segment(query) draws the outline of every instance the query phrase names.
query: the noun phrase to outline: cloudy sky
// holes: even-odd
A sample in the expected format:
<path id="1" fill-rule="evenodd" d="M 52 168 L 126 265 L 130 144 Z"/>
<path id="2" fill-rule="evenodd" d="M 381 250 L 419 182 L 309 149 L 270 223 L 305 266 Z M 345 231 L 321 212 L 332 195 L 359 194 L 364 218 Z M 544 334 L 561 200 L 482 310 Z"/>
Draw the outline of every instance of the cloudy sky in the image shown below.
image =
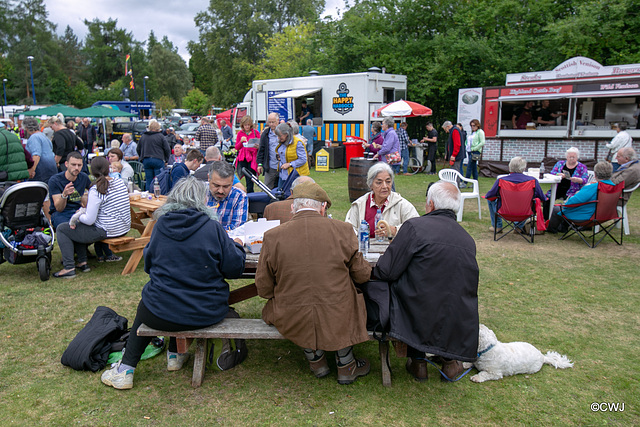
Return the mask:
<path id="1" fill-rule="evenodd" d="M 166 35 L 179 50 L 179 54 L 188 61 L 187 43 L 191 40 L 198 40 L 198 31 L 194 23 L 194 18 L 197 13 L 207 8 L 209 0 L 97 0 L 90 2 L 83 0 L 43 0 L 49 13 L 49 20 L 57 25 L 57 30 L 61 35 L 68 24 L 81 41 L 86 35 L 86 27 L 83 22 L 86 19 L 90 21 L 97 18 L 105 22 L 108 18 L 117 19 L 119 29 L 123 28 L 133 33 L 134 38 L 139 41 L 146 41 L 152 29 L 159 40 Z M 326 6 L 325 13 L 335 17 L 344 8 L 345 0 L 326 0 Z"/>

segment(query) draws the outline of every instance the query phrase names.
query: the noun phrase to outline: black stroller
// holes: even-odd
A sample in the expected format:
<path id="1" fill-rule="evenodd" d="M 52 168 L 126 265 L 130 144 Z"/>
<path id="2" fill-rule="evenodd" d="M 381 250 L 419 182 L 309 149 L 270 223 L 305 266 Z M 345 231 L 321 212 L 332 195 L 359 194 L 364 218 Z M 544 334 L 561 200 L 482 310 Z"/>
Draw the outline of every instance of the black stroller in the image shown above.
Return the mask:
<path id="1" fill-rule="evenodd" d="M 50 223 L 46 218 L 42 210 L 43 204 L 48 192 L 48 186 L 42 182 L 24 182 L 5 187 L 4 191 L 0 196 L 0 247 L 2 251 L 1 262 L 3 258 L 11 264 L 20 264 L 36 262 L 41 281 L 48 281 L 51 268 L 51 254 L 55 241 L 55 235 Z M 3 185 L 11 184 L 7 182 Z"/>
<path id="2" fill-rule="evenodd" d="M 254 175 L 251 170 L 243 167 L 241 172 L 249 179 L 250 179 L 264 191 L 262 192 L 247 193 L 249 205 L 249 213 L 254 213 L 261 217 L 263 216 L 264 210 L 268 204 L 274 201 L 284 200 L 290 196 L 291 192 L 291 186 L 293 182 L 299 175 L 295 169 L 284 182 L 282 188 L 278 188 L 271 190 Z"/>

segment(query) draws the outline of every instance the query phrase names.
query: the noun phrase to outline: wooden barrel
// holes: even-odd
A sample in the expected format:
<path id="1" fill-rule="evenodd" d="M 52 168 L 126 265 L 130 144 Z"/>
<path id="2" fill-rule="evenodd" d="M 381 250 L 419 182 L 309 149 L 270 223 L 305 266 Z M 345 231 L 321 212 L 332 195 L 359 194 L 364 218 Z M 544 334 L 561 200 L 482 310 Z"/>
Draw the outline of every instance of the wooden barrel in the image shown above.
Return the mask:
<path id="1" fill-rule="evenodd" d="M 350 158 L 350 163 L 348 177 L 348 188 L 350 201 L 352 202 L 360 197 L 370 191 L 369 187 L 367 185 L 367 174 L 370 167 L 377 163 L 377 160 L 369 160 L 361 157 Z"/>

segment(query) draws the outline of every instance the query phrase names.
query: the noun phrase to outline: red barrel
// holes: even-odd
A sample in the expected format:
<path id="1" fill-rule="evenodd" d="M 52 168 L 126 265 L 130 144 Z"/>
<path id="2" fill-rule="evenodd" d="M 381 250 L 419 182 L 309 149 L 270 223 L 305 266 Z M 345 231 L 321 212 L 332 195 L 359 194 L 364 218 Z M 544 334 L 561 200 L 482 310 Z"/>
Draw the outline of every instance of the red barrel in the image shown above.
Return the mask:
<path id="1" fill-rule="evenodd" d="M 347 141 L 342 144 L 345 146 L 346 154 L 345 153 L 346 158 L 346 164 L 347 170 L 349 170 L 350 162 L 351 158 L 363 157 L 364 153 L 364 148 L 362 144 L 364 140 L 358 137 L 347 136 Z"/>

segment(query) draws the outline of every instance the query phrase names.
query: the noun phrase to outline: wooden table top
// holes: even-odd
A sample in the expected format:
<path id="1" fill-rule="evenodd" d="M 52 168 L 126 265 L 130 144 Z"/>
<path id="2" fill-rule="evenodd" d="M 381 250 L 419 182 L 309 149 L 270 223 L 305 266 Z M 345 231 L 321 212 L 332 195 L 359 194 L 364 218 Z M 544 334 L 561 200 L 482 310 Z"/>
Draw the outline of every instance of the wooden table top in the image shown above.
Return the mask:
<path id="1" fill-rule="evenodd" d="M 146 210 L 153 212 L 160 207 L 166 202 L 167 198 L 166 196 L 161 196 L 157 199 L 153 197 L 151 200 L 142 198 L 134 200 L 130 199 L 130 206 Z"/>

